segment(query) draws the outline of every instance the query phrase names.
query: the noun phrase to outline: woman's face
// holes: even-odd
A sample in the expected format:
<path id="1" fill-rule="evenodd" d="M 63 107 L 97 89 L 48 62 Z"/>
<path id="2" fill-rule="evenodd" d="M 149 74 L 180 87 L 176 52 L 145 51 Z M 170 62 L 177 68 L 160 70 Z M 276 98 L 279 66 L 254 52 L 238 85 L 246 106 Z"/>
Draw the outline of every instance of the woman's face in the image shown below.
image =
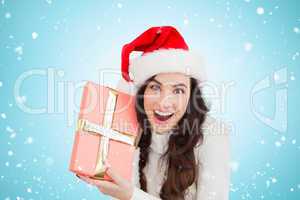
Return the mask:
<path id="1" fill-rule="evenodd" d="M 154 79 L 148 84 L 145 90 L 144 97 L 144 108 L 149 121 L 151 125 L 152 130 L 158 133 L 163 133 L 168 131 L 174 127 L 185 113 L 190 96 L 190 78 L 184 74 L 178 73 L 161 73 L 156 75 Z"/>

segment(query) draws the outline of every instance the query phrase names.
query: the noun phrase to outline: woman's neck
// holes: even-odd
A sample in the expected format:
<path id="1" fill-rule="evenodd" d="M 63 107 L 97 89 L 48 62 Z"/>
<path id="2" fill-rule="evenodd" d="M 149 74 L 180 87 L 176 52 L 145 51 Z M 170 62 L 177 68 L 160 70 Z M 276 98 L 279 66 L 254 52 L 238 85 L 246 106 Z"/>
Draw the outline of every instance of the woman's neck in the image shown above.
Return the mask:
<path id="1" fill-rule="evenodd" d="M 172 130 L 165 131 L 163 132 L 159 132 L 152 129 L 152 131 L 151 132 L 156 134 L 159 135 L 168 135 L 172 133 Z"/>
<path id="2" fill-rule="evenodd" d="M 163 154 L 166 150 L 168 146 L 169 137 L 172 133 L 172 131 L 165 132 L 161 133 L 158 133 L 153 131 L 152 134 L 151 138 L 151 143 L 150 148 L 155 152 L 159 154 Z"/>

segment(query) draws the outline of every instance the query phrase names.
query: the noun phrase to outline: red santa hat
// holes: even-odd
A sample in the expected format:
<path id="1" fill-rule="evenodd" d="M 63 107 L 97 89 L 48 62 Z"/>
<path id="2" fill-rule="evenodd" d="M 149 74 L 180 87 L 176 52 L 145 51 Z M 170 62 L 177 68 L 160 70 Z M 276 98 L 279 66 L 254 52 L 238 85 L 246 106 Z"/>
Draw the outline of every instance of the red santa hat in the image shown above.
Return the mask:
<path id="1" fill-rule="evenodd" d="M 121 63 L 122 77 L 128 82 L 132 82 L 134 86 L 139 86 L 152 76 L 160 73 L 175 72 L 179 72 L 191 76 L 203 82 L 206 78 L 206 74 L 202 57 L 194 52 L 191 52 L 183 37 L 181 35 L 173 26 L 161 26 L 159 27 L 151 27 L 131 42 L 123 46 L 122 51 Z M 134 51 L 139 51 L 143 53 L 136 58 L 130 59 L 130 54 Z"/>

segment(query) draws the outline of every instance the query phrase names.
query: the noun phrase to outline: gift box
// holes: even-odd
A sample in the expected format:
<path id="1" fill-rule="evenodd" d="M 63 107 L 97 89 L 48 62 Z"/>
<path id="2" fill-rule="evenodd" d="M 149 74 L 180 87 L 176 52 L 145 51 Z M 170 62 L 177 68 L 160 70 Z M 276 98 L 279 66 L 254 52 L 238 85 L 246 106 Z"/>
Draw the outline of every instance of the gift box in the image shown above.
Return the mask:
<path id="1" fill-rule="evenodd" d="M 107 161 L 116 172 L 124 178 L 130 181 L 131 179 L 132 167 L 134 150 L 137 146 L 139 138 L 138 132 L 138 124 L 135 111 L 135 97 L 122 92 L 120 92 L 108 87 L 99 85 L 92 82 L 87 82 L 83 90 L 77 127 L 75 135 L 71 159 L 69 169 L 73 172 L 77 174 L 101 180 L 113 181 L 105 172 L 104 164 Z"/>

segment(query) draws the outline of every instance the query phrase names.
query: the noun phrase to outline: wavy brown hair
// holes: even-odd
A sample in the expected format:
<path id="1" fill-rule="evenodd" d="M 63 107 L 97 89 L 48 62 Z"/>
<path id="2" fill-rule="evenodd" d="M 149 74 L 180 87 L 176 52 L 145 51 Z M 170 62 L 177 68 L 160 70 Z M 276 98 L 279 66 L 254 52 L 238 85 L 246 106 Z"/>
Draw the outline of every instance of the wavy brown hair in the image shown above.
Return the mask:
<path id="1" fill-rule="evenodd" d="M 180 200 L 184 199 L 186 189 L 196 181 L 198 176 L 198 168 L 195 157 L 194 148 L 197 144 L 202 144 L 203 140 L 202 125 L 205 120 L 206 115 L 209 110 L 205 103 L 197 80 L 193 78 L 190 78 L 191 93 L 185 114 L 182 117 L 172 131 L 173 131 L 169 138 L 167 151 L 161 156 L 161 159 L 165 158 L 167 161 L 167 176 L 160 190 L 160 198 L 166 200 Z M 139 182 L 142 190 L 147 192 L 147 180 L 143 170 L 148 161 L 152 134 L 151 131 L 151 126 L 144 109 L 144 93 L 148 83 L 156 76 L 152 76 L 138 89 L 136 97 L 136 111 L 139 124 L 142 129 L 141 137 L 138 146 L 140 148 L 139 167 Z"/>

